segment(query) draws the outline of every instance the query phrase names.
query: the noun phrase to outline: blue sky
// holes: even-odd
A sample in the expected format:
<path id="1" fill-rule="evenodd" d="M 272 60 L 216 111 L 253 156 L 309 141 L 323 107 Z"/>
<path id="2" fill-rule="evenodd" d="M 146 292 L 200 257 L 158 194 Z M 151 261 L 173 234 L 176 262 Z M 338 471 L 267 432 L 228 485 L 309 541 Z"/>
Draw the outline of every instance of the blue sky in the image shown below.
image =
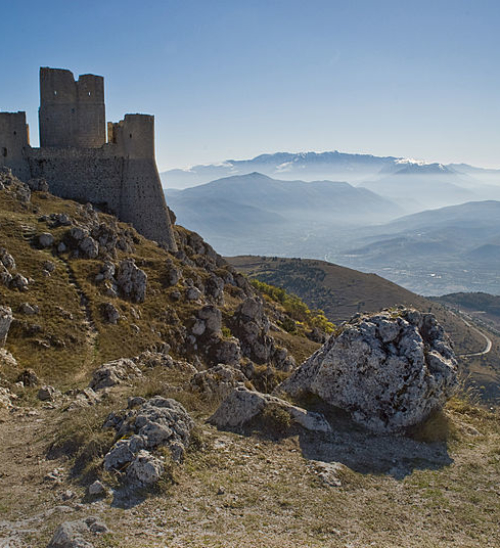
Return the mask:
<path id="1" fill-rule="evenodd" d="M 2 1 L 0 111 L 27 110 L 33 144 L 37 145 L 38 71 L 40 65 L 70 69 L 76 74 L 93 73 L 105 76 L 107 119 L 117 121 L 127 112 L 144 112 L 156 115 L 157 159 L 161 170 L 235 158 L 248 158 L 264 152 L 286 151 L 333 150 L 413 157 L 430 161 L 461 162 L 500 168 L 500 1 L 462 0 L 358 0 L 145 0 Z"/>

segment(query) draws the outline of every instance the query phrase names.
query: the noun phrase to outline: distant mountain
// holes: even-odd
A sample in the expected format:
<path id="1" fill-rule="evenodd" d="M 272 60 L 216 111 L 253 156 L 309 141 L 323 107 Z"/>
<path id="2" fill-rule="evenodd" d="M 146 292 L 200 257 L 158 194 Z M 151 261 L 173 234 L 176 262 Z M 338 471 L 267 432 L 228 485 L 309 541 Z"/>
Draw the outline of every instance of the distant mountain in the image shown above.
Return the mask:
<path id="1" fill-rule="evenodd" d="M 383 171 L 383 176 L 376 181 L 364 182 L 363 186 L 397 203 L 409 213 L 451 205 L 455 205 L 474 200 L 480 199 L 480 196 L 471 189 L 471 177 L 441 164 L 422 164 L 407 162 L 409 163 L 396 163 L 391 166 L 387 166 Z M 483 186 L 476 181 L 475 187 Z"/>
<path id="2" fill-rule="evenodd" d="M 297 238 L 321 228 L 355 226 L 397 217 L 402 211 L 391 202 L 366 189 L 342 182 L 322 181 L 309 182 L 276 180 L 259 173 L 252 173 L 247 175 L 229 177 L 180 191 L 166 191 L 168 203 L 175 212 L 181 224 L 200 233 L 225 253 L 232 252 L 231 239 L 239 250 L 252 251 L 245 246 L 260 245 L 268 239 L 280 248 L 282 240 L 289 237 L 295 242 Z"/>
<path id="3" fill-rule="evenodd" d="M 377 180 L 387 175 L 403 170 L 425 177 L 435 175 L 440 171 L 460 176 L 464 185 L 469 182 L 474 186 L 481 185 L 492 185 L 488 192 L 494 190 L 495 184 L 500 185 L 500 170 L 491 170 L 474 167 L 466 164 L 429 164 L 411 159 L 399 158 L 391 156 L 381 157 L 365 154 L 351 154 L 334 151 L 320 153 L 312 152 L 263 154 L 251 159 L 239 160 L 229 160 L 209 165 L 197 165 L 185 170 L 175 169 L 161 173 L 164 188 L 185 188 L 206 183 L 220 178 L 257 172 L 283 180 L 300 180 L 304 181 L 323 180 L 340 180 L 355 184 Z M 480 194 L 481 198 L 497 199 L 491 194 Z"/>
<path id="4" fill-rule="evenodd" d="M 481 201 L 427 211 L 405 217 L 358 235 L 355 241 L 351 240 L 351 248 L 336 256 L 336 260 L 351 267 L 378 272 L 392 280 L 423 294 L 436 295 L 448 292 L 467 291 L 483 291 L 500 294 L 500 280 L 497 273 L 500 268 L 500 201 Z"/>
<path id="5" fill-rule="evenodd" d="M 392 165 L 398 159 L 394 157 L 381 157 L 365 154 L 351 154 L 332 151 L 320 153 L 313 152 L 295 153 L 280 152 L 273 154 L 264 154 L 248 160 L 228 160 L 217 164 L 195 166 L 187 170 L 172 170 L 161 173 L 162 182 L 165 188 L 185 188 L 198 185 L 221 178 L 236 175 L 243 175 L 257 172 L 284 180 L 292 180 L 299 179 L 303 181 L 324 180 L 340 180 L 350 182 L 358 182 L 376 176 L 383 167 Z"/>

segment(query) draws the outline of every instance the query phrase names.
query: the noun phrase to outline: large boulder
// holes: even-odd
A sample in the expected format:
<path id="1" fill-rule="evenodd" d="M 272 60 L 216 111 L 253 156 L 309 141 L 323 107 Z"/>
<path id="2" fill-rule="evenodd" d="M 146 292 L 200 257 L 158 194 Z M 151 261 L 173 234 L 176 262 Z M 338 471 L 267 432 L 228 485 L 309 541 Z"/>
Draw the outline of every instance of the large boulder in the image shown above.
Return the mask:
<path id="1" fill-rule="evenodd" d="M 353 419 L 376 432 L 394 432 L 401 431 L 426 419 L 432 411 L 441 408 L 457 387 L 457 362 L 448 342 L 443 329 L 432 314 L 425 314 L 409 309 L 400 309 L 395 311 L 385 311 L 372 315 L 358 315 L 344 325 L 341 334 L 331 336 L 328 341 L 277 388 L 276 393 L 284 392 L 293 395 L 310 392 L 317 395 L 330 404 L 351 412 Z"/>
<path id="2" fill-rule="evenodd" d="M 296 423 L 306 430 L 322 432 L 331 432 L 331 427 L 323 415 L 305 410 L 277 397 L 247 389 L 245 386 L 239 386 L 224 400 L 214 414 L 209 418 L 209 422 L 220 428 L 235 428 L 242 427 L 267 410 L 272 409 L 278 409 L 283 411 L 289 415 L 290 421 Z"/>

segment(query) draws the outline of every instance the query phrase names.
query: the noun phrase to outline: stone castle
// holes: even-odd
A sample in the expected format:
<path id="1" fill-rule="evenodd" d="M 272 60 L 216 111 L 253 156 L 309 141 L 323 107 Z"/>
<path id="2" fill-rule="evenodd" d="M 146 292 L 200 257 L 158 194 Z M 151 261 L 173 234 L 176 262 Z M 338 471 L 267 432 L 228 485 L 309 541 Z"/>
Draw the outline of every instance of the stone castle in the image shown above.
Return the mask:
<path id="1" fill-rule="evenodd" d="M 157 241 L 171 251 L 176 249 L 170 218 L 156 164 L 154 148 L 154 116 L 140 114 L 126 114 L 123 121 L 107 124 L 107 142 L 103 77 L 89 74 L 83 75 L 76 81 L 71 71 L 41 67 L 40 72 L 40 101 L 39 118 L 40 148 L 32 148 L 29 143 L 29 132 L 25 112 L 0 112 L 0 167 L 9 167 L 22 181 L 37 177 L 46 179 L 53 194 L 82 202 L 90 202 L 116 215 L 120 220 L 130 223 L 144 236 Z"/>

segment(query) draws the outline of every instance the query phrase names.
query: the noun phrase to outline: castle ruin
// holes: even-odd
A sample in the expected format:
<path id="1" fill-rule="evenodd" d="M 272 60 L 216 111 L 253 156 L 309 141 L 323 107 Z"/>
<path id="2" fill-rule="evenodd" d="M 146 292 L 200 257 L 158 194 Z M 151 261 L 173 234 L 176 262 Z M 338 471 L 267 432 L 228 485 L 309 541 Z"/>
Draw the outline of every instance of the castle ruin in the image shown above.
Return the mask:
<path id="1" fill-rule="evenodd" d="M 171 251 L 176 249 L 170 218 L 155 160 L 154 143 L 154 116 L 140 114 L 126 114 L 123 121 L 107 124 L 107 142 L 103 77 L 87 74 L 75 81 L 73 74 L 68 70 L 40 67 L 40 101 L 39 118 L 40 148 L 32 148 L 29 143 L 29 132 L 25 112 L 0 112 L 0 167 L 8 167 L 22 180 L 45 177 L 52 193 L 63 198 L 92 203 L 116 215 L 120 220 L 130 223 L 144 236 L 157 241 Z"/>

